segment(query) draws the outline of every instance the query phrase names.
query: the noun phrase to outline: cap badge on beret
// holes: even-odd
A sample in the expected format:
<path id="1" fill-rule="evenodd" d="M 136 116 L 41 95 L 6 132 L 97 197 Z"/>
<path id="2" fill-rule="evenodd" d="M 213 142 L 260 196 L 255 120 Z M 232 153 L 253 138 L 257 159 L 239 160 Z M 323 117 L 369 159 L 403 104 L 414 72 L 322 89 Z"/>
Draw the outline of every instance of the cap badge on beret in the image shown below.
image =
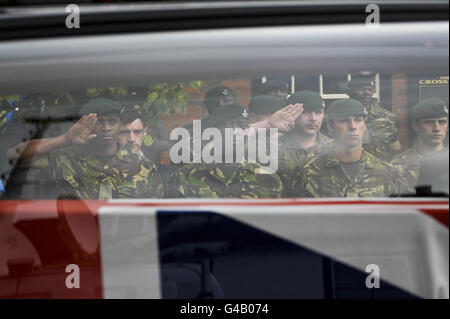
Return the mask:
<path id="1" fill-rule="evenodd" d="M 246 117 L 247 119 L 248 115 L 247 109 L 244 109 L 244 113 L 243 111 L 242 115 L 245 119 Z"/>
<path id="2" fill-rule="evenodd" d="M 223 95 L 228 95 L 229 93 L 228 89 L 224 89 L 222 92 Z"/>
<path id="3" fill-rule="evenodd" d="M 447 115 L 449 113 L 448 109 L 445 105 L 444 107 L 444 111 Z"/>

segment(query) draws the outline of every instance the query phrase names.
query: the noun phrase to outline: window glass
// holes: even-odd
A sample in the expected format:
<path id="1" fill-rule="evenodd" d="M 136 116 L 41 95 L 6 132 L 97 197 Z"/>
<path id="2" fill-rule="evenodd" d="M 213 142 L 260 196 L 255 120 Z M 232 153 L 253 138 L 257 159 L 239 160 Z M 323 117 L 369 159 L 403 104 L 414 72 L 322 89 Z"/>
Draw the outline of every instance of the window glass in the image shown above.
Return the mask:
<path id="1" fill-rule="evenodd" d="M 215 79 L 195 79 L 191 81 L 89 88 L 70 91 L 26 93 L 16 92 L 1 96 L 1 159 L 2 199 L 42 199 L 71 198 L 94 199 L 125 198 L 269 198 L 292 197 L 376 197 L 413 193 L 417 185 L 431 185 L 433 190 L 448 193 L 448 181 L 427 166 L 434 163 L 443 164 L 448 145 L 448 75 L 422 74 L 379 74 L 368 70 L 338 75 L 312 74 L 254 77 Z M 304 87 L 305 79 L 311 79 Z"/>

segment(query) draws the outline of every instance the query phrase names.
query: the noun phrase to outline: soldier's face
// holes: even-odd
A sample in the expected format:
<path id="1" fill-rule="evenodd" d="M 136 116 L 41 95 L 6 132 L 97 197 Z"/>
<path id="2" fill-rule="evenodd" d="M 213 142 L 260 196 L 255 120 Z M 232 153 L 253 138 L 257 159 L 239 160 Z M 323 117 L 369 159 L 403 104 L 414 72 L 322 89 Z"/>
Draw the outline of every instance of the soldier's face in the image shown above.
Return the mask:
<path id="1" fill-rule="evenodd" d="M 254 112 L 250 113 L 250 120 L 252 123 L 256 123 L 257 122 L 262 121 L 270 117 L 271 115 L 270 113 L 266 114 L 264 114 L 252 113 Z"/>
<path id="2" fill-rule="evenodd" d="M 235 95 L 228 95 L 221 97 L 219 100 L 219 106 L 228 105 L 237 103 L 237 99 Z"/>
<path id="3" fill-rule="evenodd" d="M 225 147 L 229 142 L 226 137 L 228 135 L 227 131 L 239 129 L 245 130 L 248 126 L 250 121 L 246 119 L 230 119 L 232 120 L 227 120 L 221 125 L 219 125 L 218 129 L 220 130 L 222 138 L 222 153 L 224 157 L 225 155 Z M 233 137 L 231 144 L 232 144 L 235 153 L 236 151 L 236 147 L 244 147 L 245 143 L 245 138 L 244 140 L 240 140 L 237 138 Z"/>
<path id="4" fill-rule="evenodd" d="M 373 97 L 373 96 L 375 92 L 375 87 L 368 85 L 366 86 L 362 86 L 353 88 L 350 93 L 350 97 L 357 100 L 365 105 L 368 105 Z"/>
<path id="5" fill-rule="evenodd" d="M 328 122 L 328 129 L 334 138 L 336 143 L 348 148 L 362 145 L 363 138 L 366 127 L 365 121 L 363 116 L 349 116 L 347 117 L 337 118 L 333 120 Z"/>
<path id="6" fill-rule="evenodd" d="M 97 118 L 96 126 L 95 124 L 94 130 L 97 135 L 96 139 L 98 143 L 105 144 L 112 144 L 117 142 L 120 129 L 120 120 L 119 116 L 113 115 L 102 115 Z"/>
<path id="7" fill-rule="evenodd" d="M 126 125 L 120 124 L 119 142 L 121 145 L 129 147 L 133 152 L 139 152 L 143 143 L 143 139 L 145 135 L 143 123 L 140 119 L 137 119 L 132 122 Z"/>
<path id="8" fill-rule="evenodd" d="M 426 119 L 420 119 L 413 122 L 413 127 L 415 131 L 416 131 L 418 135 L 418 139 L 427 144 L 438 146 L 442 143 L 447 133 L 448 127 L 448 120 L 447 116 L 442 118 Z"/>
<path id="9" fill-rule="evenodd" d="M 317 110 L 313 110 L 305 112 L 305 111 L 298 117 L 295 123 L 295 129 L 303 134 L 308 135 L 316 135 L 320 130 L 323 121 L 324 115 L 324 109 L 319 109 Z"/>

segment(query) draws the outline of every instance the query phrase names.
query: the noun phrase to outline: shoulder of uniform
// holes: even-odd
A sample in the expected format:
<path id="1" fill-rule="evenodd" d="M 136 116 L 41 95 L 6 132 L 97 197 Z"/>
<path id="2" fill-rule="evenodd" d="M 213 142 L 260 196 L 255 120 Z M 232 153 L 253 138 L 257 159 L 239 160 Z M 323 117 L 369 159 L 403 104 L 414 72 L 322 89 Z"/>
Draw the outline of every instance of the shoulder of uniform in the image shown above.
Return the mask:
<path id="1" fill-rule="evenodd" d="M 414 146 L 409 148 L 403 152 L 397 155 L 392 161 L 392 163 L 394 163 L 398 161 L 401 161 L 406 159 L 412 155 L 416 153 L 416 150 Z"/>
<path id="2" fill-rule="evenodd" d="M 207 170 L 206 165 L 191 163 L 187 163 L 189 164 L 185 164 L 175 170 L 174 173 L 183 174 L 191 174 L 196 173 L 200 171 L 204 171 Z"/>
<path id="3" fill-rule="evenodd" d="M 37 156 L 32 160 L 31 165 L 33 167 L 41 167 L 39 168 L 48 167 L 52 167 L 53 169 L 57 169 L 60 163 L 73 163 L 78 161 L 81 162 L 85 162 L 89 160 L 88 156 L 83 157 L 83 153 L 79 151 L 83 148 L 77 145 L 72 145 L 52 150 L 48 153 Z"/>
<path id="4" fill-rule="evenodd" d="M 279 144 L 278 147 L 278 154 L 279 162 L 287 162 L 291 160 L 296 157 L 299 151 L 299 149 L 285 144 Z"/>
<path id="5" fill-rule="evenodd" d="M 396 164 L 398 162 L 403 160 L 407 157 L 408 153 L 408 151 L 404 151 L 406 152 L 403 152 L 395 156 L 391 161 L 392 164 Z"/>
<path id="6" fill-rule="evenodd" d="M 78 145 L 70 145 L 55 149 L 48 153 L 51 156 L 56 156 L 60 158 L 64 157 L 68 157 L 69 158 L 74 159 L 78 158 L 79 155 L 87 153 L 86 148 L 82 146 Z"/>
<path id="7" fill-rule="evenodd" d="M 292 139 L 292 134 L 289 132 L 284 134 L 280 136 L 279 137 L 279 149 L 283 148 L 285 149 L 292 148 L 293 146 L 291 139 Z"/>
<path id="8" fill-rule="evenodd" d="M 393 112 L 386 109 L 378 105 L 374 105 L 376 106 L 373 106 L 373 113 L 382 114 L 391 118 L 395 118 L 395 114 Z"/>
<path id="9" fill-rule="evenodd" d="M 138 158 L 143 166 L 149 169 L 158 171 L 158 167 L 157 167 L 156 163 L 149 159 L 149 158 L 141 156 L 136 154 L 138 157 Z"/>
<path id="10" fill-rule="evenodd" d="M 252 170 L 256 175 L 262 174 L 267 175 L 275 175 L 276 173 L 276 172 L 268 167 L 263 166 L 259 166 L 257 167 L 253 167 Z"/>
<path id="11" fill-rule="evenodd" d="M 383 160 L 372 154 L 364 150 L 363 153 L 362 159 L 367 163 L 369 167 L 379 167 L 381 166 L 387 168 L 393 168 L 393 165 L 388 162 Z"/>
<path id="12" fill-rule="evenodd" d="M 179 182 L 181 180 L 195 176 L 194 175 L 192 172 L 193 168 L 191 166 L 187 166 L 191 164 L 187 164 L 177 168 L 171 172 L 170 179 L 173 182 L 171 182 L 175 187 L 175 184 Z"/>
<path id="13" fill-rule="evenodd" d="M 318 169 L 318 168 L 326 166 L 328 162 L 328 158 L 329 152 L 325 152 L 316 156 L 313 156 L 309 158 L 302 164 L 298 166 L 297 166 L 296 170 L 303 170 Z"/>
<path id="14" fill-rule="evenodd" d="M 332 142 L 334 141 L 333 138 L 332 138 L 321 133 L 319 133 L 318 136 L 318 140 L 321 142 Z"/>
<path id="15" fill-rule="evenodd" d="M 334 149 L 333 149 L 326 152 L 320 154 L 316 157 L 312 159 L 316 159 L 315 160 L 312 164 L 316 165 L 318 168 L 323 167 L 332 167 L 340 165 L 340 162 Z"/>
<path id="16" fill-rule="evenodd" d="M 362 160 L 374 162 L 377 162 L 381 160 L 376 156 L 364 149 L 363 148 L 362 156 Z"/>
<path id="17" fill-rule="evenodd" d="M 371 108 L 371 110 L 378 112 L 387 113 L 391 113 L 391 112 L 379 105 L 373 105 Z"/>
<path id="18" fill-rule="evenodd" d="M 256 167 L 254 171 L 255 181 L 259 184 L 265 187 L 272 187 L 272 189 L 280 188 L 281 191 L 282 184 L 281 180 L 278 174 L 271 169 L 267 167 L 259 166 L 260 167 Z M 249 179 L 252 180 L 252 178 Z"/>
<path id="19" fill-rule="evenodd" d="M 239 164 L 238 168 L 242 171 L 248 171 L 255 174 L 259 174 L 260 170 L 262 172 L 264 171 L 261 169 L 265 168 L 260 164 L 256 162 L 257 163 L 251 163 L 246 160 L 243 161 L 243 162 Z"/>
<path id="20" fill-rule="evenodd" d="M 321 134 L 319 136 L 318 143 L 315 145 L 316 149 L 323 151 L 330 150 L 332 147 L 334 143 L 334 139 L 325 135 Z"/>

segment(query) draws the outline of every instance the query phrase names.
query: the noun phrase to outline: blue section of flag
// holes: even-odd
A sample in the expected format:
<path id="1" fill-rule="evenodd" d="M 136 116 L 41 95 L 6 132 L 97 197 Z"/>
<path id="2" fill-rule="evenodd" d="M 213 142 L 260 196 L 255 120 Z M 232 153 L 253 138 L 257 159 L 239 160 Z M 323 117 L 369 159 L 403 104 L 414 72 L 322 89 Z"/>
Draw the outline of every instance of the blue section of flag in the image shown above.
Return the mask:
<path id="1" fill-rule="evenodd" d="M 5 118 L 6 116 L 7 122 L 5 123 L 8 123 L 12 120 L 13 112 L 14 111 L 9 111 L 11 112 L 6 113 Z"/>
<path id="2" fill-rule="evenodd" d="M 0 181 L 0 194 L 6 191 L 3 184 L 1 178 Z"/>
<path id="3" fill-rule="evenodd" d="M 339 262 L 331 258 L 226 216 L 212 212 L 178 211 L 159 211 L 157 215 L 159 252 L 161 272 L 162 294 L 163 298 L 254 298 L 258 299 L 271 298 L 302 298 L 327 299 L 362 298 L 366 299 L 405 298 L 418 298 L 409 293 L 380 279 L 380 288 L 370 289 L 366 287 L 367 273 Z"/>

